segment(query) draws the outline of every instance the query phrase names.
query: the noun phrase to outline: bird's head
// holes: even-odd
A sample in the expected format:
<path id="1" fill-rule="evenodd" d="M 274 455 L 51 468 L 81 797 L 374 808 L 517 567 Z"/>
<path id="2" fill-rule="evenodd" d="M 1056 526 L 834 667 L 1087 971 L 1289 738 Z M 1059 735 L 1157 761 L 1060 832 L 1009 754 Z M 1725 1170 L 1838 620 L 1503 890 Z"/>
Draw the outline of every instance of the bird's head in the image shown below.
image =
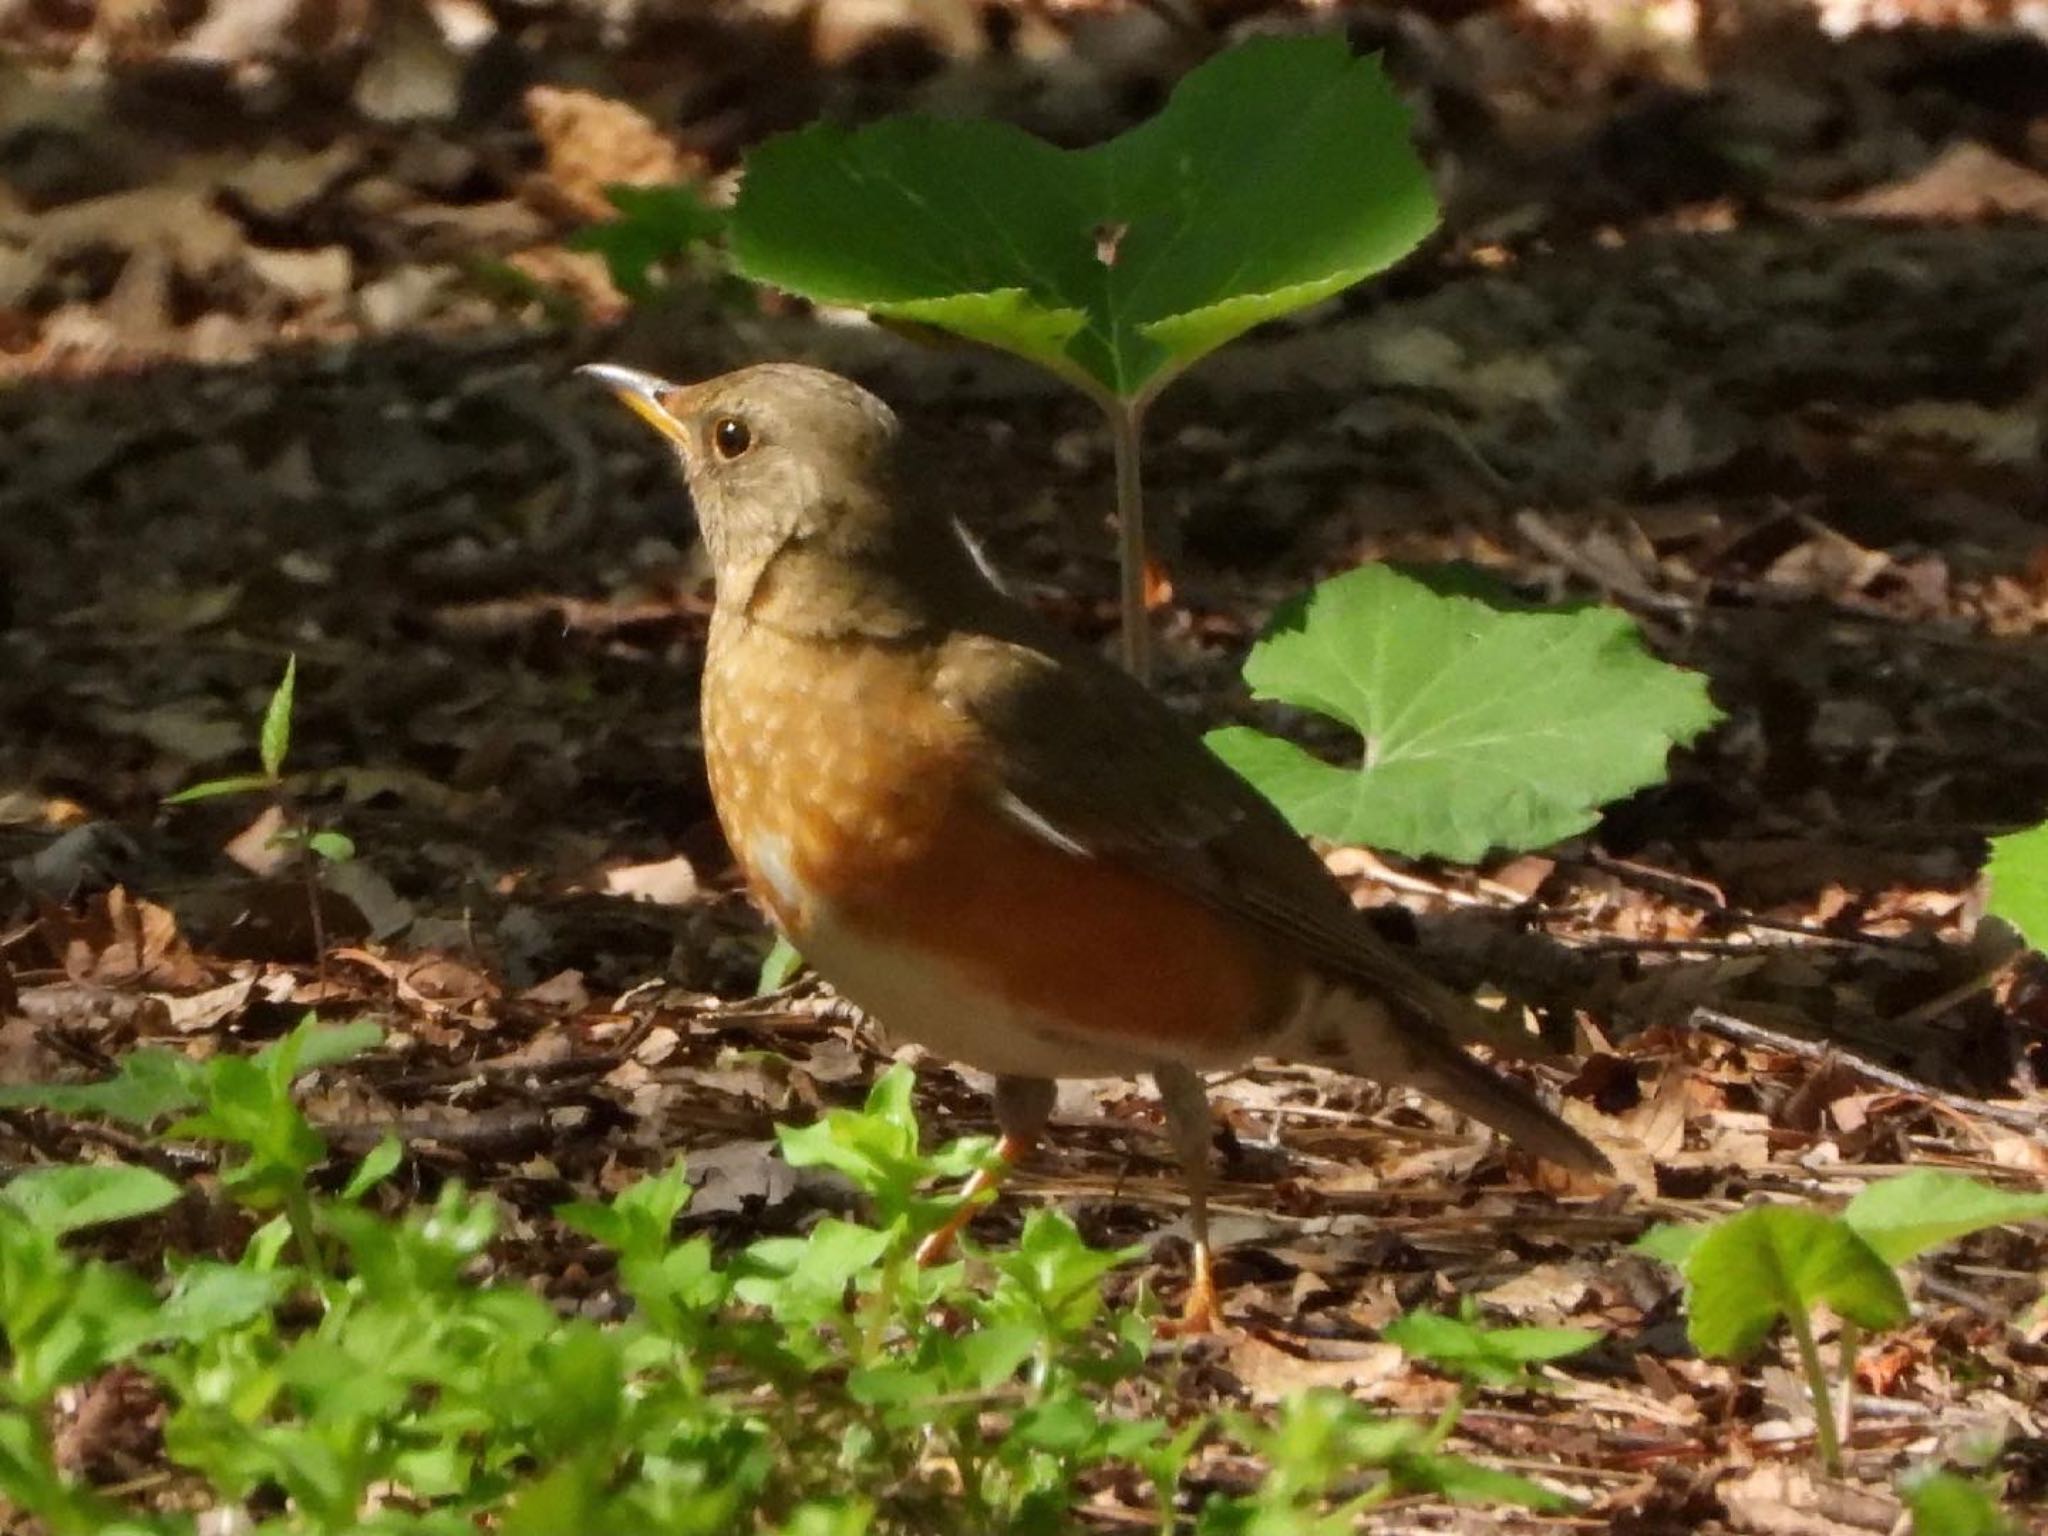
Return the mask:
<path id="1" fill-rule="evenodd" d="M 768 564 L 789 545 L 802 545 L 829 559 L 856 561 L 888 556 L 899 542 L 904 512 L 896 495 L 892 463 L 898 427 L 894 412 L 873 394 L 844 378 L 807 366 L 777 363 L 750 367 L 694 384 L 675 384 L 652 374 L 610 364 L 587 365 L 578 371 L 605 385 L 672 445 L 687 483 L 722 596 L 745 597 Z"/>

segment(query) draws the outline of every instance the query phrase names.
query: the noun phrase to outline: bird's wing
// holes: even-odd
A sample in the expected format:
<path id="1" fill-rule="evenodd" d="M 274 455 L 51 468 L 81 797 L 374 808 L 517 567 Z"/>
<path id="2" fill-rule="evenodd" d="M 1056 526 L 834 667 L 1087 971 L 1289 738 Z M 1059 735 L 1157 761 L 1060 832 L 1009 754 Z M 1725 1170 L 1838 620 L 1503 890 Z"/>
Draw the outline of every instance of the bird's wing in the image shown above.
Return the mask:
<path id="1" fill-rule="evenodd" d="M 1093 653 L 1055 636 L 1026 630 L 1018 634 L 960 633 L 947 643 L 933 681 L 946 704 L 988 739 L 1005 777 L 996 790 L 1004 813 L 1064 848 L 1142 869 L 1269 935 L 1319 969 L 1405 1007 L 1401 1011 L 1447 1027 L 1460 1038 L 1497 1041 L 1502 1031 L 1469 1002 L 1422 973 L 1370 927 L 1312 851 L 1268 801 L 1206 749 L 1154 694 Z"/>

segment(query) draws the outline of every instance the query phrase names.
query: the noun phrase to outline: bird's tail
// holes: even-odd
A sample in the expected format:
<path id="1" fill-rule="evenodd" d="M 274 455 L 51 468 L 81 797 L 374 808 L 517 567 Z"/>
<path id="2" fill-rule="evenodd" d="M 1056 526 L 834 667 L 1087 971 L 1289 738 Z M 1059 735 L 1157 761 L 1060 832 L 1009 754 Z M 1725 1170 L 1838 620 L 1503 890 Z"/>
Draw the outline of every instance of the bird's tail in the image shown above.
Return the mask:
<path id="1" fill-rule="evenodd" d="M 1474 1037 L 1467 1014 L 1475 1005 L 1432 983 L 1424 994 L 1397 1002 L 1367 996 L 1337 984 L 1329 984 L 1322 996 L 1303 1009 L 1299 1058 L 1348 1069 L 1374 1081 L 1413 1087 L 1490 1126 L 1543 1159 L 1580 1172 L 1612 1173 L 1610 1161 L 1596 1146 L 1543 1104 L 1529 1088 L 1468 1055 L 1456 1041 Z"/>

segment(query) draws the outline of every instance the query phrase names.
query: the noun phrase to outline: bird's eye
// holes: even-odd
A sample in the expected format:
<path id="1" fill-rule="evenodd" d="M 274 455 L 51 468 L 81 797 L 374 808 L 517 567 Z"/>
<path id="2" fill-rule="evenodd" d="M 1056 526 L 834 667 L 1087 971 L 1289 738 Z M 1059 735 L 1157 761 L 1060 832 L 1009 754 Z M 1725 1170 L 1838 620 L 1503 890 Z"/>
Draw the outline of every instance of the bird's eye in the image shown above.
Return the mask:
<path id="1" fill-rule="evenodd" d="M 729 460 L 735 459 L 746 452 L 752 441 L 750 429 L 745 422 L 735 417 L 722 417 L 715 422 L 711 433 L 713 446 L 720 457 Z"/>

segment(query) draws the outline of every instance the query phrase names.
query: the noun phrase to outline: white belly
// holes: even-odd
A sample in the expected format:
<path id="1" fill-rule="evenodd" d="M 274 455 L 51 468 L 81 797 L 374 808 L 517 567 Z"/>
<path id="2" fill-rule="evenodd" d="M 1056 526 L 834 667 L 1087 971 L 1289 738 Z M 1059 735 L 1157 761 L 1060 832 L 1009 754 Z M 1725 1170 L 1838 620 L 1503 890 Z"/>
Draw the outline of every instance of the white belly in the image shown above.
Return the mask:
<path id="1" fill-rule="evenodd" d="M 815 914 L 802 936 L 790 936 L 807 960 L 836 990 L 874 1018 L 893 1040 L 917 1043 L 940 1056 L 990 1073 L 1034 1077 L 1132 1075 L 1158 1065 L 1148 1055 L 1088 1037 L 1062 1032 L 1053 1020 L 1020 1008 L 954 967 L 923 953 L 847 931 L 825 914 Z"/>

